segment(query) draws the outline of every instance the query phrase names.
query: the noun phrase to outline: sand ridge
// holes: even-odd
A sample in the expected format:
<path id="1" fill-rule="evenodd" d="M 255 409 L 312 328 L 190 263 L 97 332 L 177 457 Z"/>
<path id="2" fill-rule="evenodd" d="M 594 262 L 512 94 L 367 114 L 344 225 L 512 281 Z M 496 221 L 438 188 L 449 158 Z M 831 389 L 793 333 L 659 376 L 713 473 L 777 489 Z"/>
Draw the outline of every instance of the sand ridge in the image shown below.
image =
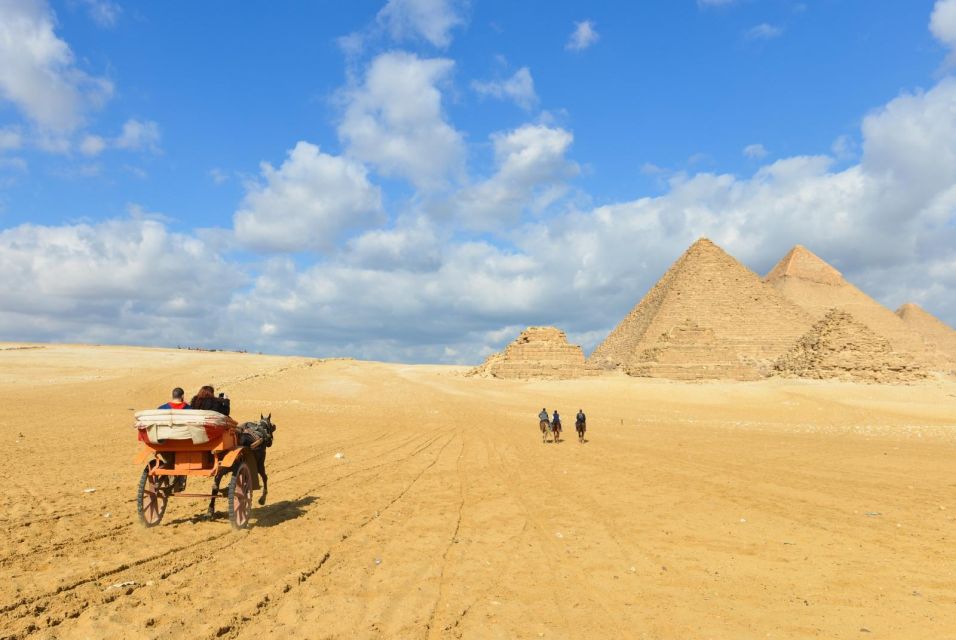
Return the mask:
<path id="1" fill-rule="evenodd" d="M 158 350 L 48 346 L 43 349 L 0 352 L 0 487 L 0 637 L 60 639 L 100 637 L 192 638 L 859 638 L 863 627 L 875 638 L 947 638 L 956 627 L 956 597 L 952 461 L 956 455 L 956 384 L 938 380 L 902 387 L 796 380 L 691 384 L 623 376 L 560 380 L 506 381 L 463 376 L 464 368 Z M 269 458 L 271 504 L 253 511 L 253 528 L 237 535 L 224 520 L 201 521 L 202 502 L 172 502 L 163 527 L 146 531 L 135 524 L 132 409 L 156 406 L 176 383 L 193 390 L 208 382 L 230 394 L 237 420 L 269 411 L 279 426 Z M 582 407 L 589 415 L 589 443 L 541 444 L 535 415 L 542 405 L 569 416 Z"/>

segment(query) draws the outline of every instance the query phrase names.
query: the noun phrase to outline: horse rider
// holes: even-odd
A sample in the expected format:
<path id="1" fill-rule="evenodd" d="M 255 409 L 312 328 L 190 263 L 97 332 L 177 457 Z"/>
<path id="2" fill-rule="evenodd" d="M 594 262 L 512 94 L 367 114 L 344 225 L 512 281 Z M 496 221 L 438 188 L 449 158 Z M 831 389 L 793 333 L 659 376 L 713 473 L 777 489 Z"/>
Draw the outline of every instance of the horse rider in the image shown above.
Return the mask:
<path id="1" fill-rule="evenodd" d="M 586 416 L 582 409 L 580 409 L 576 416 L 576 424 L 578 424 L 582 427 L 586 427 Z"/>
<path id="2" fill-rule="evenodd" d="M 538 416 L 540 421 L 548 421 L 549 419 L 549 415 L 546 409 L 547 408 L 542 408 L 542 409 Z"/>
<path id="3" fill-rule="evenodd" d="M 561 423 L 559 414 L 556 408 L 553 413 L 552 424 L 556 430 L 560 431 L 561 427 Z"/>

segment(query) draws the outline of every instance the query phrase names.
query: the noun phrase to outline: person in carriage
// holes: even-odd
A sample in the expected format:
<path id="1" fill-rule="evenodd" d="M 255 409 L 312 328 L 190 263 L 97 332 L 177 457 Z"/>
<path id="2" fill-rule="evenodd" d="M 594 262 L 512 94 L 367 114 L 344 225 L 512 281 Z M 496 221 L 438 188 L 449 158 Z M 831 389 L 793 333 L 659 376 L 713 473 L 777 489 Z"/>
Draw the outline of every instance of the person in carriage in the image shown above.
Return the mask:
<path id="1" fill-rule="evenodd" d="M 177 409 L 178 410 L 187 410 L 191 408 L 189 404 L 184 401 L 184 389 L 177 387 L 171 391 L 171 400 L 158 407 L 159 410 Z"/>
<path id="2" fill-rule="evenodd" d="M 230 403 L 223 393 L 216 397 L 214 387 L 210 385 L 204 385 L 192 399 L 189 404 L 191 409 L 215 411 L 227 416 L 230 414 Z"/>

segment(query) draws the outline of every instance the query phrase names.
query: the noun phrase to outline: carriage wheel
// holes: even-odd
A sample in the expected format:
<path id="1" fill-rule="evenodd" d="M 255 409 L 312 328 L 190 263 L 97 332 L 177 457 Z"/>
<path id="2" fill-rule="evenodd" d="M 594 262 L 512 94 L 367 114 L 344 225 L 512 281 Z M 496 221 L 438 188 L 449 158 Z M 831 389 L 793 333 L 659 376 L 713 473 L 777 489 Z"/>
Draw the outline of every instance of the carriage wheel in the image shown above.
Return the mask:
<path id="1" fill-rule="evenodd" d="M 169 494 L 171 490 L 169 476 L 157 476 L 149 474 L 149 466 L 143 470 L 138 487 L 137 496 L 137 512 L 139 520 L 145 527 L 152 527 L 160 524 L 166 510 Z"/>
<path id="2" fill-rule="evenodd" d="M 234 529 L 242 529 L 248 527 L 250 514 L 252 507 L 252 476 L 248 465 L 242 461 L 234 472 L 228 488 L 229 514 L 230 521 Z"/>

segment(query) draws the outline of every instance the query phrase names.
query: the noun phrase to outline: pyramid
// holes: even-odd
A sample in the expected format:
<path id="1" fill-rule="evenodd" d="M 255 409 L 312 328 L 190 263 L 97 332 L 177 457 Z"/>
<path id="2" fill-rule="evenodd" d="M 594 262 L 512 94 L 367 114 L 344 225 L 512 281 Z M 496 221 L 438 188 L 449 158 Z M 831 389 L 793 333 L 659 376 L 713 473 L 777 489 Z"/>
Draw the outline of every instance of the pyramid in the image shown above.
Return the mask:
<path id="1" fill-rule="evenodd" d="M 921 336 L 905 324 L 897 315 L 845 280 L 840 272 L 801 245 L 796 245 L 766 276 L 765 281 L 776 289 L 790 301 L 804 309 L 815 320 L 821 319 L 829 310 L 834 308 L 846 311 L 877 334 L 887 339 L 895 351 L 911 354 L 918 362 L 935 369 L 941 364 L 934 350 L 930 349 Z"/>
<path id="2" fill-rule="evenodd" d="M 466 375 L 517 379 L 544 378 L 572 378 L 585 375 L 585 359 L 581 347 L 569 344 L 565 333 L 554 327 L 528 327 L 503 351 L 489 356 L 483 364 L 469 371 Z"/>
<path id="3" fill-rule="evenodd" d="M 948 361 L 951 367 L 956 367 L 956 331 L 914 303 L 906 303 L 896 310 L 896 315 L 910 328 L 921 335 L 926 342 L 940 353 L 942 357 Z"/>
<path id="4" fill-rule="evenodd" d="M 846 311 L 831 308 L 797 343 L 792 349 L 775 363 L 774 370 L 779 375 L 821 379 L 838 379 L 871 382 L 898 382 L 918 380 L 927 377 L 910 355 L 895 352 L 887 339 L 881 337 Z"/>
<path id="5" fill-rule="evenodd" d="M 752 379 L 769 374 L 774 360 L 787 351 L 812 325 L 811 317 L 708 239 L 702 238 L 691 246 L 597 348 L 588 360 L 590 366 L 607 369 L 622 369 L 632 375 L 686 379 L 720 378 L 725 379 Z"/>

